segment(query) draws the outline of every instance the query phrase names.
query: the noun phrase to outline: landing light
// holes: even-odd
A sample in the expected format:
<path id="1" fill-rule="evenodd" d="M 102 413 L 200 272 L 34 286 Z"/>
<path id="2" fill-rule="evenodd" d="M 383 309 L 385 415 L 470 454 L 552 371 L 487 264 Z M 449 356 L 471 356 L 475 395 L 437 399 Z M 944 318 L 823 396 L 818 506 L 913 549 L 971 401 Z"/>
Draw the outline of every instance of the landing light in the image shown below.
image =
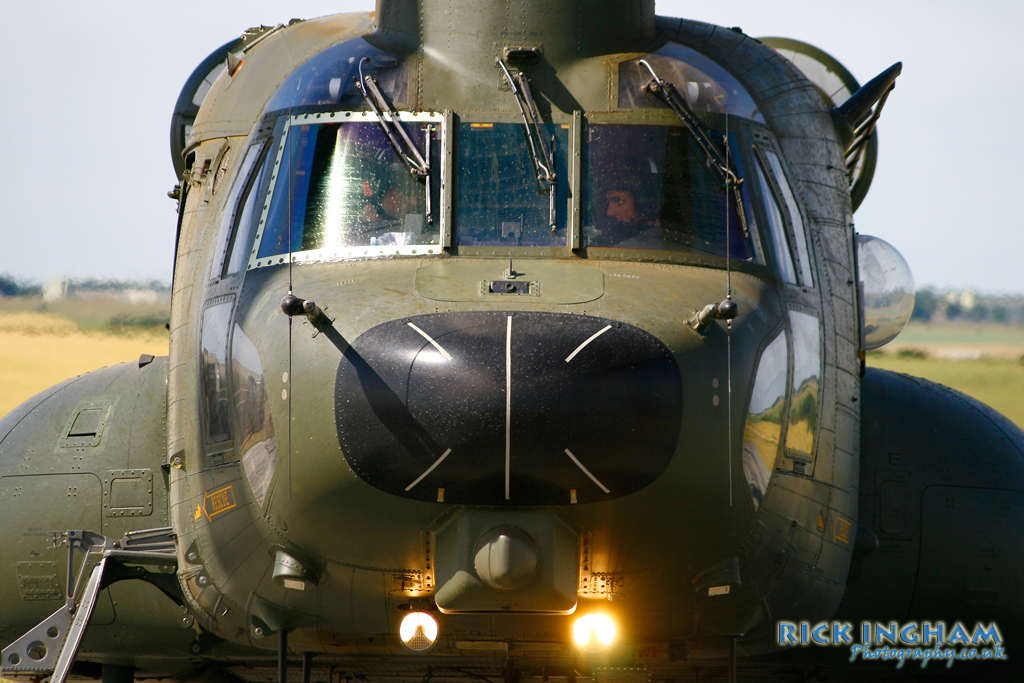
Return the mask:
<path id="1" fill-rule="evenodd" d="M 411 612 L 402 620 L 399 630 L 400 638 L 405 646 L 416 652 L 422 652 L 431 648 L 436 641 L 438 634 L 438 625 L 436 620 L 429 614 L 422 612 Z"/>
<path id="2" fill-rule="evenodd" d="M 577 619 L 574 625 L 574 639 L 578 647 L 588 652 L 600 652 L 609 646 L 614 640 L 616 633 L 615 625 L 611 618 L 603 614 L 588 614 Z"/>

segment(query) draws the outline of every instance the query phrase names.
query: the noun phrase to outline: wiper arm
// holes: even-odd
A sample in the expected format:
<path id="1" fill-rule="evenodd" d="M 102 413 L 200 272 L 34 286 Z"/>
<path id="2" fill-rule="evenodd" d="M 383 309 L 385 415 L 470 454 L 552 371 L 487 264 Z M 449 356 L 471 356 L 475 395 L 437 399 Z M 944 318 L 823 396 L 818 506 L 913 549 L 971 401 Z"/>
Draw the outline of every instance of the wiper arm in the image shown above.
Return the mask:
<path id="1" fill-rule="evenodd" d="M 499 57 L 496 61 L 501 68 L 510 86 L 521 114 L 530 154 L 538 184 L 538 193 L 549 195 L 549 224 L 552 234 L 557 231 L 556 208 L 556 183 L 554 150 L 555 146 L 555 136 L 551 136 L 551 145 L 549 149 L 540 129 L 541 120 L 530 89 L 528 80 L 523 72 L 518 72 L 515 78 Z"/>
<path id="2" fill-rule="evenodd" d="M 731 195 L 735 203 L 742 234 L 744 238 L 749 238 L 749 230 L 746 220 L 741 190 L 744 180 L 736 174 L 714 144 L 692 110 L 673 84 L 660 78 L 646 60 L 639 61 L 650 73 L 653 78 L 640 88 L 645 92 L 649 92 L 658 96 L 675 112 L 703 152 L 709 164 L 718 172 L 726 186 L 727 193 Z M 724 144 L 728 146 L 728 139 L 723 139 Z"/>
<path id="3" fill-rule="evenodd" d="M 363 63 L 371 60 L 365 57 L 359 62 L 359 78 L 357 85 L 364 99 L 376 115 L 378 124 L 395 152 L 406 165 L 412 175 L 424 180 L 426 187 L 425 211 L 428 223 L 433 223 L 433 216 L 431 208 L 431 176 L 429 163 L 431 147 L 429 127 L 424 133 L 425 139 L 424 145 L 425 157 L 420 152 L 401 123 L 398 113 L 386 99 L 372 76 L 363 74 Z"/>

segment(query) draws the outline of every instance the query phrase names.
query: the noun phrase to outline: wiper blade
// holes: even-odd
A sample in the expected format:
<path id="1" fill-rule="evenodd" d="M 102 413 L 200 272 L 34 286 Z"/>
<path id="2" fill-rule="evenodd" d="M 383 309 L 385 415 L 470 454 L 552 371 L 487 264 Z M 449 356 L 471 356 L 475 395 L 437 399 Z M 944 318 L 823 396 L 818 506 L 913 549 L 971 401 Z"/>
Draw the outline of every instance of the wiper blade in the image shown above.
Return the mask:
<path id="1" fill-rule="evenodd" d="M 638 61 L 650 72 L 652 79 L 642 86 L 641 90 L 657 95 L 675 112 L 704 154 L 710 166 L 718 172 L 725 184 L 727 193 L 731 195 L 735 203 L 742 234 L 745 238 L 749 238 L 749 230 L 746 220 L 741 190 L 744 180 L 738 176 L 715 146 L 705 130 L 685 100 L 672 83 L 661 79 L 646 60 Z M 728 146 L 728 140 L 723 138 L 723 144 Z"/>
<path id="2" fill-rule="evenodd" d="M 429 175 L 429 163 L 425 160 L 401 124 L 398 113 L 394 108 L 384 97 L 377 84 L 376 80 L 370 75 L 363 75 L 362 69 L 363 63 L 370 60 L 364 57 L 360 62 L 359 67 L 360 78 L 357 85 L 365 100 L 377 116 L 378 123 L 396 153 L 406 164 L 414 175 L 425 177 Z"/>
<path id="3" fill-rule="evenodd" d="M 527 77 L 520 70 L 514 78 L 502 59 L 495 60 L 502 70 L 514 95 L 523 120 L 523 125 L 535 174 L 538 182 L 538 193 L 549 195 L 549 225 L 553 234 L 557 231 L 556 208 L 556 183 L 554 150 L 555 146 L 555 136 L 551 137 L 550 148 L 540 130 L 541 120 L 532 95 Z"/>
<path id="4" fill-rule="evenodd" d="M 433 214 L 431 208 L 431 177 L 429 161 L 431 153 L 431 129 L 424 130 L 424 149 L 425 155 L 420 152 L 403 127 L 398 113 L 380 90 L 375 79 L 370 75 L 363 75 L 363 63 L 371 60 L 365 57 L 359 62 L 359 78 L 357 85 L 364 99 L 376 115 L 378 124 L 395 152 L 407 166 L 411 174 L 425 181 L 425 210 L 428 223 L 433 223 Z"/>

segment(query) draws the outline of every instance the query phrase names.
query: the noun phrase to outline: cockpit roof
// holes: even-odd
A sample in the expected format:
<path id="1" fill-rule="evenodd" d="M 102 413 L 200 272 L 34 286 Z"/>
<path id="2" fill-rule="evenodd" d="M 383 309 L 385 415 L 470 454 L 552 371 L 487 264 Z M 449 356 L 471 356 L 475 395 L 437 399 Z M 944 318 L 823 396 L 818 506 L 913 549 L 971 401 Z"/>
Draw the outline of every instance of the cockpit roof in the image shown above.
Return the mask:
<path id="1" fill-rule="evenodd" d="M 378 48 L 361 36 L 328 47 L 301 64 L 288 76 L 270 99 L 266 108 L 267 113 L 318 107 L 361 110 L 365 108 L 362 96 L 356 85 L 360 72 L 360 63 L 366 61 L 363 68 L 376 79 L 381 90 L 397 107 L 411 108 L 408 60 Z M 659 99 L 645 92 L 643 87 L 650 79 L 649 71 L 640 64 L 645 60 L 664 79 L 674 84 L 694 112 L 726 115 L 763 123 L 764 119 L 750 93 L 722 66 L 696 50 L 674 42 L 668 42 L 654 52 L 616 63 L 617 91 L 607 103 L 607 110 L 655 109 L 663 107 Z"/>

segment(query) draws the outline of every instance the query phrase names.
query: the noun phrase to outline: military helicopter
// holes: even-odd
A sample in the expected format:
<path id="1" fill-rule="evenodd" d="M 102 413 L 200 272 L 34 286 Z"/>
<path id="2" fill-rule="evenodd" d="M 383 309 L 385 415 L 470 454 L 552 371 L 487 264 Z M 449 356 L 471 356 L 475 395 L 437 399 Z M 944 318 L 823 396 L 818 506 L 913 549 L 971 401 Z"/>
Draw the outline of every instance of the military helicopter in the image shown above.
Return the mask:
<path id="1" fill-rule="evenodd" d="M 178 216 L 169 358 L 147 357 L 71 379 L 29 400 L 0 422 L 0 509 L 3 513 L 0 618 L 3 675 L 121 681 L 210 671 L 233 679 L 287 681 L 292 660 L 301 658 L 303 680 L 574 680 L 620 681 L 840 671 L 848 652 L 780 643 L 778 623 L 994 621 L 1007 637 L 1021 626 L 1023 433 L 994 411 L 942 386 L 864 367 L 864 352 L 894 339 L 910 315 L 914 288 L 907 264 L 889 244 L 854 232 L 851 216 L 870 186 L 878 152 L 876 122 L 902 68 L 898 63 L 861 86 L 835 59 L 808 44 L 656 15 L 653 0 L 474 2 L 466 0 L 378 0 L 377 10 L 250 29 L 200 63 L 179 97 L 170 128 Z"/>

